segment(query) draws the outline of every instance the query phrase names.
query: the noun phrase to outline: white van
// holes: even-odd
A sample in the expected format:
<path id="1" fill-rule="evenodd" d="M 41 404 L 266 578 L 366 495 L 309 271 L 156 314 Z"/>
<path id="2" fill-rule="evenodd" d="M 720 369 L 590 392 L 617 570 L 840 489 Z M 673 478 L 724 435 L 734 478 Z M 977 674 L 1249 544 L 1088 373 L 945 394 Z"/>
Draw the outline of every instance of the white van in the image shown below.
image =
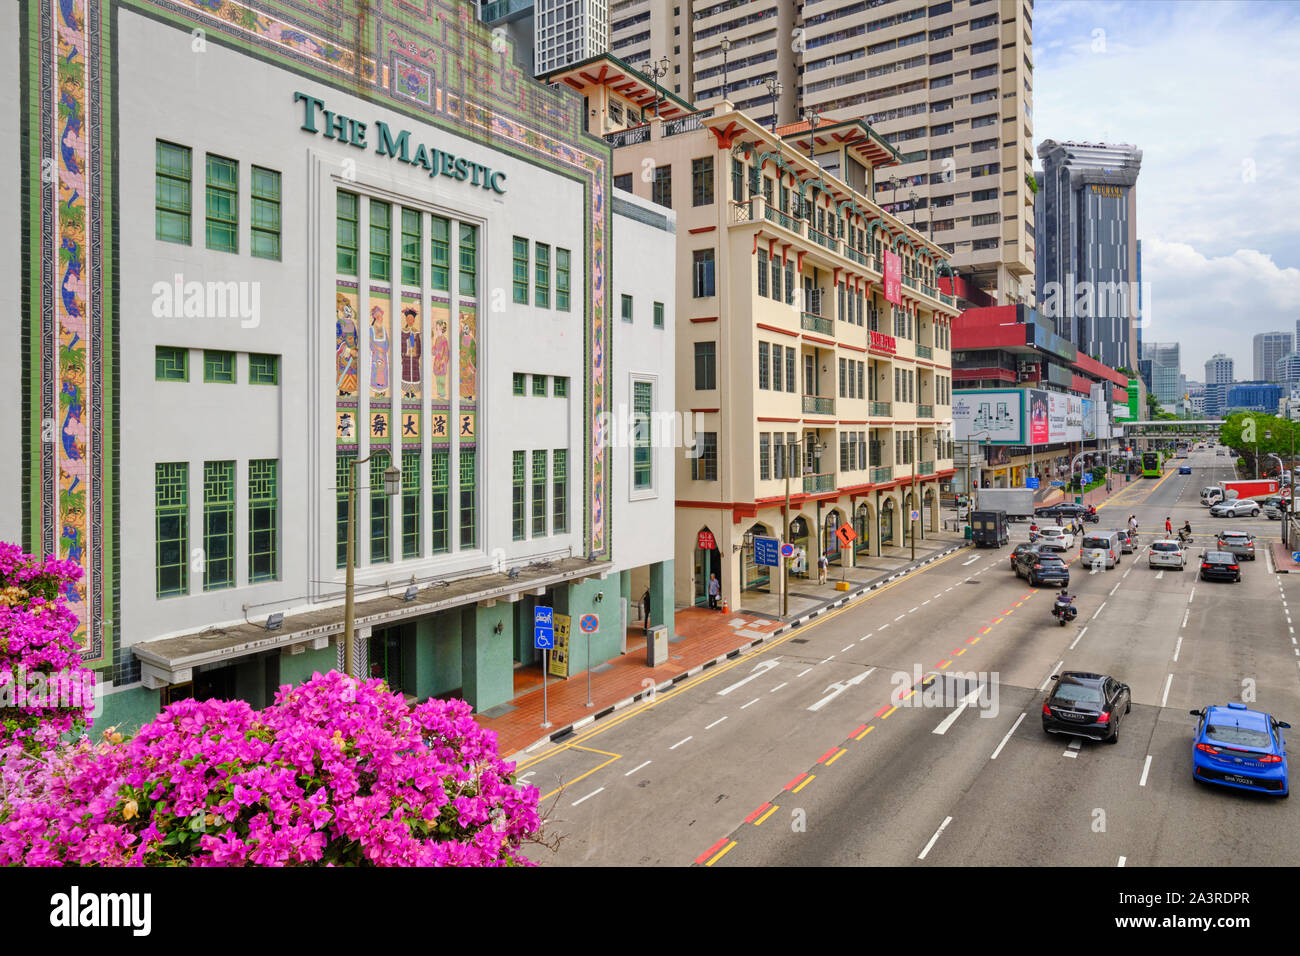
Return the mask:
<path id="1" fill-rule="evenodd" d="M 1200 501 L 1203 506 L 1211 506 L 1223 500 L 1223 493 L 1222 488 L 1215 486 L 1203 488 L 1200 494 Z"/>
<path id="2" fill-rule="evenodd" d="M 1115 531 L 1098 531 L 1085 532 L 1083 538 L 1080 553 L 1080 564 L 1083 569 L 1091 570 L 1095 567 L 1112 568 L 1120 562 L 1122 554 L 1119 533 Z"/>

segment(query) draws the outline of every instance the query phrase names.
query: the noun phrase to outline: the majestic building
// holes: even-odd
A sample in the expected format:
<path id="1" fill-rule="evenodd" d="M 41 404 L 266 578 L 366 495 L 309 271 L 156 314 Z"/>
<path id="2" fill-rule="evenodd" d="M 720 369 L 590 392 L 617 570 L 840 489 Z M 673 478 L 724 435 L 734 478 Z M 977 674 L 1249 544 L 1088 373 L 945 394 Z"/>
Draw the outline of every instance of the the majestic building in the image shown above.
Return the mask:
<path id="1" fill-rule="evenodd" d="M 1262 382 L 1277 382 L 1279 373 L 1278 363 L 1294 350 L 1294 341 L 1292 333 L 1283 331 L 1257 333 L 1253 338 L 1253 372 L 1254 380 Z"/>
<path id="2" fill-rule="evenodd" d="M 533 644 L 534 607 L 601 617 L 590 664 L 609 659 L 623 645 L 621 602 L 651 591 L 651 622 L 672 628 L 674 472 L 664 454 L 618 423 L 670 415 L 674 400 L 674 214 L 611 188 L 611 148 L 586 132 L 583 98 L 533 82 L 467 5 L 448 0 L 385 8 L 382 30 L 362 26 L 376 11 L 347 3 L 327 9 L 273 0 L 231 3 L 118 0 L 84 19 L 33 3 L 0 7 L 0 77 L 14 94 L 0 100 L 8 176 L 3 191 L 3 403 L 0 535 L 80 564 L 86 575 L 67 595 L 82 624 L 87 659 L 110 685 L 104 720 L 138 721 L 177 696 L 239 696 L 263 704 L 278 686 L 341 665 L 349 489 L 355 477 L 356 668 L 416 697 L 456 693 L 484 711 L 511 699 L 516 669 L 539 666 Z M 587 668 L 587 641 L 574 641 L 554 662 L 567 675 Z"/>
<path id="3" fill-rule="evenodd" d="M 677 213 L 677 407 L 693 416 L 694 450 L 678 459 L 676 553 L 678 602 L 704 601 L 710 576 L 717 573 L 725 601 L 743 607 L 745 591 L 767 587 L 767 570 L 755 563 L 754 537 L 778 536 L 806 553 L 809 566 L 821 552 L 833 563 L 850 562 L 938 529 L 940 484 L 952 476 L 950 322 L 958 315 L 954 300 L 938 288 L 938 277 L 950 273 L 944 252 L 872 201 L 879 171 L 899 161 L 897 151 L 864 122 L 842 122 L 777 130 L 725 103 L 697 112 L 616 57 L 606 56 L 544 77 L 582 93 L 613 146 L 616 195 L 631 193 Z M 835 532 L 846 524 L 856 532 L 852 547 L 841 547 Z"/>
<path id="4" fill-rule="evenodd" d="M 1058 332 L 1083 352 L 1111 368 L 1135 368 L 1140 356 L 1137 349 L 1138 313 L 1136 186 L 1143 153 L 1131 146 L 1045 140 L 1037 149 L 1043 164 L 1042 187 L 1037 198 L 1036 300 L 1039 314 L 1054 321 Z"/>

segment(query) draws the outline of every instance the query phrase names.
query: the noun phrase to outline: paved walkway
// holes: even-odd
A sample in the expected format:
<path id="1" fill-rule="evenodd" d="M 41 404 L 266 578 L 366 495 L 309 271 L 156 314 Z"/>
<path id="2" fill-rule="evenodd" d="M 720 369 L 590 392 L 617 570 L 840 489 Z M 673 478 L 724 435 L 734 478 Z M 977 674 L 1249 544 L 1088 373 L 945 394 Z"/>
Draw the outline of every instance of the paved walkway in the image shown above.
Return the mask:
<path id="1" fill-rule="evenodd" d="M 1300 573 L 1300 563 L 1293 560 L 1292 551 L 1280 541 L 1271 541 L 1269 543 L 1275 568 L 1280 573 Z"/>

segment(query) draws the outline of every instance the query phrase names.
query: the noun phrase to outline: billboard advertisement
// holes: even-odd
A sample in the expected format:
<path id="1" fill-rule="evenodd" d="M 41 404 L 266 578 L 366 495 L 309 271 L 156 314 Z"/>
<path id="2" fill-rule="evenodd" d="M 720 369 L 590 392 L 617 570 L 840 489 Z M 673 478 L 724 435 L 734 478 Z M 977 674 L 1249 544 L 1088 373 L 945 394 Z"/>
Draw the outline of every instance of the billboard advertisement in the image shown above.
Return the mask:
<path id="1" fill-rule="evenodd" d="M 1049 392 L 1048 415 L 1049 443 L 1060 443 L 1068 441 L 1067 434 L 1068 404 L 1067 396 L 1054 392 Z"/>
<path id="2" fill-rule="evenodd" d="M 1047 444 L 1049 440 L 1048 405 L 1048 392 L 1031 388 L 1027 393 L 1027 397 L 1029 409 L 1028 418 L 1028 443 L 1036 445 Z"/>
<path id="3" fill-rule="evenodd" d="M 1070 394 L 1066 396 L 1067 402 L 1067 422 L 1066 429 L 1067 441 L 1077 442 L 1082 439 L 1084 423 L 1082 397 Z"/>
<path id="4" fill-rule="evenodd" d="M 1122 405 L 1117 404 L 1115 411 L 1115 421 L 1120 422 L 1130 422 L 1138 420 L 1138 402 L 1139 392 L 1137 379 L 1129 379 L 1127 394 L 1127 403 Z"/>
<path id="5" fill-rule="evenodd" d="M 896 252 L 884 249 L 884 288 L 886 300 L 897 305 L 901 304 L 901 258 Z"/>
<path id="6" fill-rule="evenodd" d="M 1088 441 L 1097 439 L 1096 417 L 1095 419 L 1096 405 L 1091 399 L 1082 399 L 1083 411 L 1083 440 Z"/>
<path id="7" fill-rule="evenodd" d="M 977 442 L 1004 445 L 1021 445 L 1026 443 L 1025 389 L 972 389 L 968 390 L 953 390 L 953 413 L 954 436 L 957 441 L 972 439 Z"/>

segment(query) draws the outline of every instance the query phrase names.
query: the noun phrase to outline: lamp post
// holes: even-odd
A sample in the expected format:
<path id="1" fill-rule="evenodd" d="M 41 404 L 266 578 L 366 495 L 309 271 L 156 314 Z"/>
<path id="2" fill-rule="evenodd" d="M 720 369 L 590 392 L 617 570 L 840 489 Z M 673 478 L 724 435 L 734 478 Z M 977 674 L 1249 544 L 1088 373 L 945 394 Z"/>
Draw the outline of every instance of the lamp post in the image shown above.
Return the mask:
<path id="1" fill-rule="evenodd" d="M 354 458 L 349 465 L 345 586 L 344 655 L 344 673 L 354 677 L 355 658 L 354 614 L 355 526 L 357 467 L 368 462 L 377 454 L 385 452 L 377 451 L 360 460 Z M 401 471 L 390 463 L 384 474 L 384 494 L 390 498 L 399 493 L 401 486 Z"/>
<path id="2" fill-rule="evenodd" d="M 804 110 L 804 117 L 809 124 L 810 138 L 810 159 L 816 164 L 815 153 L 816 144 L 815 135 L 816 129 L 820 122 L 820 111 L 815 107 Z"/>
<path id="3" fill-rule="evenodd" d="M 646 63 L 642 71 L 651 78 L 654 86 L 655 97 L 654 110 L 654 117 L 658 119 L 660 96 L 658 86 L 658 80 L 668 74 L 670 62 L 667 56 L 663 56 L 657 63 Z"/>
<path id="4" fill-rule="evenodd" d="M 783 538 L 786 543 L 790 543 L 790 498 L 791 494 L 790 485 L 791 473 L 793 469 L 791 462 L 787 460 L 785 470 L 785 501 Z M 782 617 L 788 616 L 788 581 L 786 573 L 786 559 L 782 559 Z M 811 433 L 805 433 L 804 437 L 799 439 L 792 444 L 786 444 L 786 448 L 802 449 L 803 444 L 811 438 Z M 819 454 L 827 447 L 824 442 L 813 442 L 812 449 Z M 793 456 L 796 461 L 802 461 L 802 451 L 797 456 Z M 782 454 L 790 455 L 788 451 Z"/>
<path id="5" fill-rule="evenodd" d="M 727 99 L 728 93 L 727 56 L 731 42 L 728 37 L 724 36 L 719 40 L 723 55 L 723 80 L 722 95 L 723 101 Z"/>
<path id="6" fill-rule="evenodd" d="M 909 191 L 909 201 L 913 214 L 911 223 L 911 227 L 915 228 L 916 212 L 916 204 L 919 197 L 915 191 Z"/>
<path id="7" fill-rule="evenodd" d="M 774 77 L 770 77 L 766 82 L 767 87 L 772 98 L 772 131 L 774 134 L 777 122 L 777 113 L 778 99 L 783 91 L 783 87 L 780 81 Z"/>

